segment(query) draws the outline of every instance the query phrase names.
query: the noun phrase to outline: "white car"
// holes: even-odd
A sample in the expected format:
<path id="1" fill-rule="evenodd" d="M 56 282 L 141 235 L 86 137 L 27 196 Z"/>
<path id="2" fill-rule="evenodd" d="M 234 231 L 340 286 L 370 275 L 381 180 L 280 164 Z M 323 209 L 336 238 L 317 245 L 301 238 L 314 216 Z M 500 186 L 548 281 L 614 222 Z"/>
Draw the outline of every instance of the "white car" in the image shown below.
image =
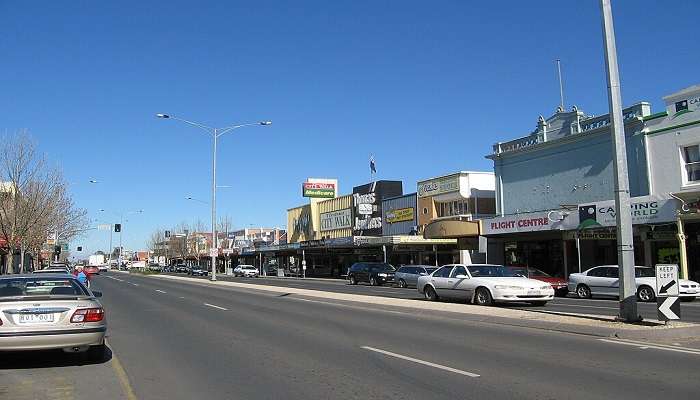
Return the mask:
<path id="1" fill-rule="evenodd" d="M 257 277 L 259 276 L 259 272 L 258 268 L 252 265 L 240 265 L 235 268 L 234 269 L 234 276 L 251 277 Z"/>
<path id="2" fill-rule="evenodd" d="M 590 298 L 593 296 L 619 296 L 619 267 L 616 265 L 605 265 L 591 268 L 583 272 L 570 274 L 568 283 L 569 291 L 577 294 L 578 298 Z M 637 297 L 639 301 L 650 302 L 655 301 L 656 297 L 655 289 L 656 285 L 655 269 L 650 267 L 635 266 L 635 280 L 637 291 Z M 691 280 L 680 279 L 680 296 L 682 300 L 691 301 L 700 295 L 700 284 Z"/>
<path id="3" fill-rule="evenodd" d="M 491 305 L 495 302 L 526 302 L 535 305 L 542 306 L 554 298 L 554 290 L 549 283 L 527 278 L 520 274 L 521 268 L 509 267 L 501 265 L 479 264 L 466 265 L 456 264 L 443 266 L 429 275 L 418 277 L 417 289 L 429 300 L 438 300 L 440 297 L 462 299 L 470 301 L 478 305 Z"/>
<path id="4" fill-rule="evenodd" d="M 99 265 L 98 268 L 100 272 L 107 272 L 109 269 L 110 268 L 106 265 Z"/>

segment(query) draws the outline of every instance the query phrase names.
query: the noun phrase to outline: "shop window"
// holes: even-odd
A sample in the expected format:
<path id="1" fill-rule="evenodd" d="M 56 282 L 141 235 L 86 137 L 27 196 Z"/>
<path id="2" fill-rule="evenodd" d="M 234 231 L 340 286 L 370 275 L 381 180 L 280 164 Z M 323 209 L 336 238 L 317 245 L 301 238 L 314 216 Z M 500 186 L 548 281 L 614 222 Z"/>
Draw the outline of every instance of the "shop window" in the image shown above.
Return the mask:
<path id="1" fill-rule="evenodd" d="M 700 145 L 693 145 L 691 146 L 687 146 L 683 148 L 683 160 L 685 169 L 686 179 L 685 178 L 686 183 L 693 183 L 700 182 Z"/>
<path id="2" fill-rule="evenodd" d="M 675 112 L 677 113 L 683 111 L 688 110 L 688 102 L 687 100 L 683 100 L 675 103 Z"/>

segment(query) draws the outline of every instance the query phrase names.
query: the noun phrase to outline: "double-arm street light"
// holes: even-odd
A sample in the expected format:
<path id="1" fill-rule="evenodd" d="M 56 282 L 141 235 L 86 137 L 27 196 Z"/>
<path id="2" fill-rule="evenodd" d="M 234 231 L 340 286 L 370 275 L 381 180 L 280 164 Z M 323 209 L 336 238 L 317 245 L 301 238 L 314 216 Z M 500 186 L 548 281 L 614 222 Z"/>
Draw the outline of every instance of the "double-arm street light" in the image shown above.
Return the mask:
<path id="1" fill-rule="evenodd" d="M 217 141 L 219 137 L 233 130 L 244 127 L 260 125 L 264 126 L 271 125 L 271 121 L 263 121 L 252 123 L 233 125 L 222 128 L 215 128 L 207 126 L 203 124 L 187 120 L 167 114 L 160 113 L 155 116 L 165 119 L 174 119 L 199 128 L 206 132 L 213 138 L 212 161 L 212 174 L 211 197 L 211 215 L 212 237 L 212 247 L 210 251 L 212 270 L 211 280 L 216 282 L 216 259 L 218 254 L 216 223 L 216 171 L 217 149 Z"/>

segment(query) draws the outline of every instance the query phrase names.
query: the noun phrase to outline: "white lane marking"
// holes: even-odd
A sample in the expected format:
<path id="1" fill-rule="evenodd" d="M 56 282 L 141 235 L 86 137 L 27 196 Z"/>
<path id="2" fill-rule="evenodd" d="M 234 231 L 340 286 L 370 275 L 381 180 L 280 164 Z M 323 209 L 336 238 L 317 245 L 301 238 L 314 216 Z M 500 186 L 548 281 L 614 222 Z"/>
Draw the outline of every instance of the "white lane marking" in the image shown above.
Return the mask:
<path id="1" fill-rule="evenodd" d="M 637 347 L 644 350 L 649 349 L 663 350 L 683 353 L 696 355 L 700 355 L 700 349 L 687 348 L 685 347 L 671 346 L 659 344 L 655 344 L 640 342 L 624 340 L 598 339 L 598 340 L 603 342 L 624 345 Z"/>
<path id="2" fill-rule="evenodd" d="M 130 282 L 128 283 L 134 286 L 139 286 L 139 284 L 134 283 Z"/>
<path id="3" fill-rule="evenodd" d="M 125 282 L 121 279 L 117 278 L 111 278 L 113 279 L 120 282 Z"/>
<path id="4" fill-rule="evenodd" d="M 368 350 L 389 356 L 420 364 L 423 365 L 443 370 L 475 378 L 481 376 L 474 373 L 453 368 L 414 358 L 402 355 L 384 350 L 371 347 L 367 346 L 361 346 L 362 349 Z"/>
<path id="5" fill-rule="evenodd" d="M 159 289 L 156 289 L 154 290 L 160 293 L 164 293 L 162 294 L 168 293 L 164 291 Z"/>
<path id="6" fill-rule="evenodd" d="M 225 311 L 229 311 L 227 310 L 229 309 L 222 307 L 207 303 L 204 303 L 204 305 L 209 307 Z"/>
<path id="7" fill-rule="evenodd" d="M 185 299 L 185 297 L 184 296 L 180 296 L 179 299 Z"/>

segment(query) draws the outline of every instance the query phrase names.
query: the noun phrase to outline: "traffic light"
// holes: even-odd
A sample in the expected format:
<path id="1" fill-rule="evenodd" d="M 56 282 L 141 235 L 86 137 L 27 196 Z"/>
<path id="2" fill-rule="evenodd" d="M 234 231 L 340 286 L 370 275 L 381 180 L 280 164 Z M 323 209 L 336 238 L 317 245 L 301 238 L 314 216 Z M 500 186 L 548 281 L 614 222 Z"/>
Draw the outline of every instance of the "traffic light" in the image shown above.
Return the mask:
<path id="1" fill-rule="evenodd" d="M 115 224 L 114 227 L 114 232 L 118 232 L 117 233 L 121 232 L 121 224 Z"/>
<path id="2" fill-rule="evenodd" d="M 82 250 L 82 246 L 78 246 L 77 249 L 78 252 L 81 252 Z"/>
<path id="3" fill-rule="evenodd" d="M 61 252 L 61 246 L 59 245 L 55 245 L 54 248 L 54 254 L 59 255 Z"/>
<path id="4" fill-rule="evenodd" d="M 169 238 L 171 236 L 171 232 L 168 230 L 166 230 L 165 233 L 165 238 Z"/>

